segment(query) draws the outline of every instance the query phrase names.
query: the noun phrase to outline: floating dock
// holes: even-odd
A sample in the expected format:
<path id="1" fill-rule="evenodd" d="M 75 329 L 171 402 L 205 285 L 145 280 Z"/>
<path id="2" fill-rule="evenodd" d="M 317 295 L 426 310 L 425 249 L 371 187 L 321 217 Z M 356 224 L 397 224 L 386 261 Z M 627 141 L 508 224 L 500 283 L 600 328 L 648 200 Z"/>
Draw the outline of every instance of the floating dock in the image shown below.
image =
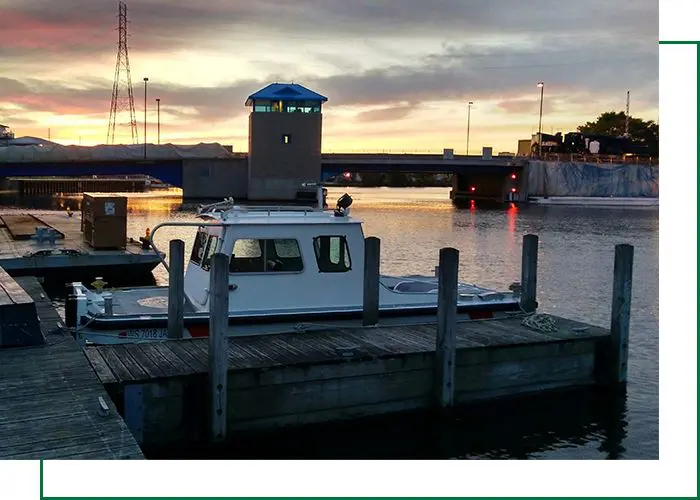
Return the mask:
<path id="1" fill-rule="evenodd" d="M 319 332 L 267 335 L 233 338 L 228 341 L 227 431 L 267 430 L 286 426 L 317 423 L 433 407 L 436 336 L 436 323 L 419 326 L 340 329 Z M 602 328 L 552 316 L 557 330 L 545 333 L 523 325 L 523 317 L 457 323 L 456 339 L 455 404 L 462 404 L 482 400 L 597 384 L 602 358 L 596 353 L 610 338 L 610 332 Z M 188 339 L 135 344 L 88 346 L 85 351 L 90 363 L 112 397 L 137 441 L 155 449 L 206 440 L 208 427 L 207 383 L 208 339 Z"/>
<path id="2" fill-rule="evenodd" d="M 659 198 L 637 197 L 570 197 L 566 196 L 552 197 L 547 197 L 531 196 L 528 201 L 531 203 L 541 205 L 581 206 L 600 207 L 659 207 Z"/>
<path id="3" fill-rule="evenodd" d="M 12 276 L 30 275 L 43 277 L 64 276 L 70 281 L 77 280 L 76 276 L 94 279 L 95 275 L 102 276 L 122 276 L 147 275 L 161 262 L 153 248 L 143 249 L 141 242 L 130 239 L 122 249 L 107 250 L 91 248 L 83 239 L 81 228 L 81 212 L 76 212 L 70 218 L 66 212 L 61 212 L 34 214 L 14 212 L 0 215 L 0 266 Z"/>
<path id="4" fill-rule="evenodd" d="M 23 277 L 16 280 L 24 293 L 31 297 L 40 329 L 41 344 L 21 347 L 5 347 L 0 343 L 0 459 L 144 459 L 143 454 L 79 347 L 65 329 L 60 317 L 35 277 Z M 8 279 L 6 275 L 1 278 L 4 285 Z"/>

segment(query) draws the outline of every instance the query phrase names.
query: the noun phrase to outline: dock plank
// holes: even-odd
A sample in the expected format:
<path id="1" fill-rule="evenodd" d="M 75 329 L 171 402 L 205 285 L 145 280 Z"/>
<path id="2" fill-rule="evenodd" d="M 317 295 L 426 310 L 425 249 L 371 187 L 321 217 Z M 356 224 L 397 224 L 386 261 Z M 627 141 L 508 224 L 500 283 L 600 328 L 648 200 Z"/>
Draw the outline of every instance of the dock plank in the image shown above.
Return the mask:
<path id="1" fill-rule="evenodd" d="M 124 362 L 123 362 L 121 357 L 116 354 L 114 348 L 107 349 L 102 353 L 104 358 L 109 364 L 118 382 L 121 381 L 127 381 L 133 379 L 131 372 Z"/>
<path id="2" fill-rule="evenodd" d="M 46 344 L 31 347 L 0 349 L 0 459 L 12 458 L 35 459 L 69 458 L 88 455 L 96 459 L 144 458 L 142 452 L 102 386 L 99 378 L 109 378 L 112 369 L 100 352 L 90 354 L 94 358 L 89 361 L 85 354 L 65 330 L 56 328 L 56 322 L 62 327 L 59 316 L 36 279 L 32 277 L 23 277 L 16 280 L 36 303 L 42 329 L 49 340 Z M 109 411 L 103 417 L 99 404 L 100 397 L 108 405 Z M 97 369 L 93 362 L 100 359 L 104 362 Z"/>
<path id="3" fill-rule="evenodd" d="M 153 349 L 159 353 L 164 358 L 180 373 L 187 375 L 197 372 L 197 369 L 192 366 L 189 362 L 182 358 L 172 349 L 168 343 L 164 342 L 155 342 L 153 345 Z"/>
<path id="4" fill-rule="evenodd" d="M 100 379 L 104 384 L 116 382 L 120 379 L 112 372 L 109 363 L 108 365 L 103 356 L 104 352 L 95 350 L 91 350 L 85 353 L 90 363 Z"/>
<path id="5" fill-rule="evenodd" d="M 146 373 L 148 378 L 162 378 L 167 377 L 167 371 L 156 363 L 148 356 L 145 353 L 141 348 L 139 344 L 126 344 L 125 346 L 128 353 L 138 364 L 141 367 L 142 371 Z M 161 364 L 165 366 L 165 363 Z"/>
<path id="6" fill-rule="evenodd" d="M 173 352 L 192 366 L 195 370 L 195 372 L 200 372 L 205 371 L 208 369 L 206 357 L 202 355 L 201 351 L 192 348 L 192 343 L 185 341 L 175 341 L 169 343 L 168 346 Z M 229 351 L 229 357 L 234 350 L 231 348 Z"/>
<path id="7" fill-rule="evenodd" d="M 4 214 L 0 215 L 3 224 L 14 240 L 29 240 L 36 232 L 36 227 L 51 227 L 33 215 L 28 213 L 23 213 L 19 214 Z"/>
<path id="8" fill-rule="evenodd" d="M 130 354 L 124 345 L 113 345 L 112 350 L 129 372 L 131 375 L 131 380 L 149 376 L 147 374 L 139 364 Z"/>

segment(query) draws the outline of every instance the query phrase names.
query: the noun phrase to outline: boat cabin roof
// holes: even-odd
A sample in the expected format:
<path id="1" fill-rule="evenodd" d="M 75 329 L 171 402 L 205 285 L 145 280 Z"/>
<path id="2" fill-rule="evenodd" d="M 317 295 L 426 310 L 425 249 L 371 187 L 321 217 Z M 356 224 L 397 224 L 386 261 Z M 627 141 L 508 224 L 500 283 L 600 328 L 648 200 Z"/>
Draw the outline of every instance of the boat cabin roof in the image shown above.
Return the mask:
<path id="1" fill-rule="evenodd" d="M 334 211 L 330 210 L 323 211 L 305 208 L 301 209 L 293 207 L 255 207 L 251 208 L 235 207 L 226 211 L 218 212 L 209 212 L 201 214 L 199 218 L 213 220 L 223 224 L 238 225 L 298 225 L 321 224 L 325 225 L 332 224 L 361 224 L 361 220 L 353 218 L 348 215 L 336 215 Z"/>

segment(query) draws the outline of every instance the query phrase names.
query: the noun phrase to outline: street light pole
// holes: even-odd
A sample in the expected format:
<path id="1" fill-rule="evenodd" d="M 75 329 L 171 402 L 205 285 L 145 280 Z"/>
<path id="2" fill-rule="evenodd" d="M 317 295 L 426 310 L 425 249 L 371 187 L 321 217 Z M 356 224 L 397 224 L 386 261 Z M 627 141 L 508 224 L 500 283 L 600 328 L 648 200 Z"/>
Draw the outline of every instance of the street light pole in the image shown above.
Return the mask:
<path id="1" fill-rule="evenodd" d="M 160 98 L 156 98 L 157 106 L 157 141 L 159 145 L 160 143 Z"/>
<path id="2" fill-rule="evenodd" d="M 539 115 L 538 141 L 538 155 L 541 156 L 542 152 L 542 132 L 541 134 L 542 122 L 543 100 L 544 82 L 540 81 L 537 85 L 541 90 L 540 108 Z"/>
<path id="3" fill-rule="evenodd" d="M 148 77 L 143 77 L 144 85 L 144 159 L 148 158 L 147 157 L 147 82 L 149 81 Z"/>
<path id="4" fill-rule="evenodd" d="M 468 103 L 468 117 L 467 132 L 466 153 L 467 157 L 469 154 L 469 146 L 470 126 L 470 114 L 471 106 L 474 102 L 470 101 Z"/>

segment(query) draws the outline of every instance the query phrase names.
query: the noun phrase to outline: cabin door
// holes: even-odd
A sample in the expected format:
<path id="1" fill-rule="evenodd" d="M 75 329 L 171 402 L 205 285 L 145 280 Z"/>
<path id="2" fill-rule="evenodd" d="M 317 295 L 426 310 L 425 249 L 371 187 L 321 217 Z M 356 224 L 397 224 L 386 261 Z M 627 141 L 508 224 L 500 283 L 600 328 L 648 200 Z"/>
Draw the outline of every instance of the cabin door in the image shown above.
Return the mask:
<path id="1" fill-rule="evenodd" d="M 198 306 L 207 306 L 209 299 L 209 291 L 211 262 L 213 256 L 216 252 L 220 252 L 223 241 L 218 235 L 209 235 L 204 231 L 200 231 L 197 236 L 193 249 L 185 280 L 185 290 L 189 298 Z"/>

